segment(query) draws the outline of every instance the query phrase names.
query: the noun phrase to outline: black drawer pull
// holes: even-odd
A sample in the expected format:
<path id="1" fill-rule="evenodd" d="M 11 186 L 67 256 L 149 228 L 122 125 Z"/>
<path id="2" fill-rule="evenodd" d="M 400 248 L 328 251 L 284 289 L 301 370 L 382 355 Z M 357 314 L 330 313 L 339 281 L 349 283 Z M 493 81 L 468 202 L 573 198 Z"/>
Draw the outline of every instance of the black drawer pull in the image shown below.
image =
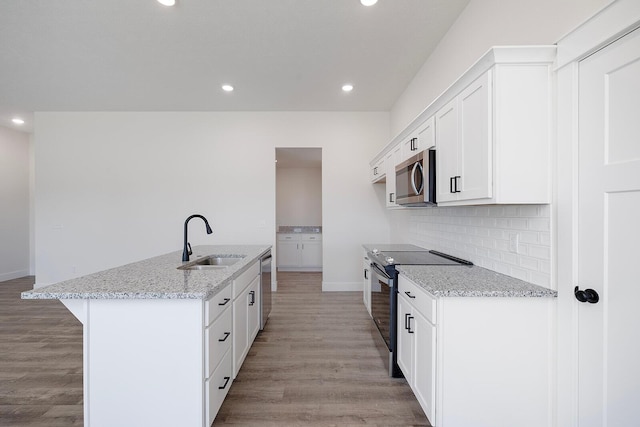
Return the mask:
<path id="1" fill-rule="evenodd" d="M 405 291 L 405 293 L 409 298 L 414 299 L 417 297 L 412 295 L 411 295 L 409 291 Z"/>
<path id="2" fill-rule="evenodd" d="M 408 319 L 410 315 L 410 313 L 405 313 L 405 326 L 404 326 L 406 330 L 409 330 Z"/>
<path id="3" fill-rule="evenodd" d="M 413 333 L 415 332 L 411 330 L 411 319 L 415 319 L 413 318 L 415 317 L 409 316 L 407 320 L 407 327 L 408 333 L 414 334 Z"/>
<path id="4" fill-rule="evenodd" d="M 251 297 L 249 302 L 249 306 L 253 306 L 255 303 L 255 291 L 250 291 L 249 293 L 250 297 Z"/>
<path id="5" fill-rule="evenodd" d="M 225 378 L 225 383 L 221 386 L 217 388 L 219 389 L 225 389 L 228 384 L 230 380 L 230 377 L 226 377 L 225 375 L 224 380 Z"/>
<path id="6" fill-rule="evenodd" d="M 223 306 L 227 304 L 230 300 L 230 298 L 224 298 L 223 302 L 224 300 L 224 302 L 218 304 L 219 306 Z"/>
<path id="7" fill-rule="evenodd" d="M 224 342 L 229 337 L 231 333 L 229 332 L 225 332 L 225 334 L 224 338 L 217 340 L 220 342 Z"/>

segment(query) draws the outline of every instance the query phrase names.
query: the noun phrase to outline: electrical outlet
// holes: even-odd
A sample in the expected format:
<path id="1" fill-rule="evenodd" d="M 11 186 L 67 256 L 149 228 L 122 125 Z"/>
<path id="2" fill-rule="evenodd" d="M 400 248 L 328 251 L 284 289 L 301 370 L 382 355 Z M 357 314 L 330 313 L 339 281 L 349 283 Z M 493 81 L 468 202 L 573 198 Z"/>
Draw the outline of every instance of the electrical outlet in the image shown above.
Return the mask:
<path id="1" fill-rule="evenodd" d="M 519 233 L 511 233 L 509 236 L 509 251 L 513 253 L 518 253 L 519 239 Z"/>

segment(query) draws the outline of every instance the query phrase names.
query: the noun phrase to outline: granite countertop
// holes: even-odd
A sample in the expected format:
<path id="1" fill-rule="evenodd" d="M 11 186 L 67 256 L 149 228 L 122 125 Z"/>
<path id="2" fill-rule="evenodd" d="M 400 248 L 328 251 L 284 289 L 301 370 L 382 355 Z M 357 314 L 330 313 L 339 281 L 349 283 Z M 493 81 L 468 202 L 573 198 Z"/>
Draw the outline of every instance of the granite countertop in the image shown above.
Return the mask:
<path id="1" fill-rule="evenodd" d="M 279 226 L 278 229 L 277 234 L 322 234 L 322 226 Z"/>
<path id="2" fill-rule="evenodd" d="M 176 268 L 186 263 L 181 262 L 182 250 L 103 271 L 25 292 L 21 294 L 22 299 L 202 299 L 206 300 L 212 297 L 223 289 L 272 247 L 267 245 L 208 245 L 195 247 L 189 261 L 194 261 L 199 257 L 217 254 L 232 255 L 245 255 L 244 259 L 226 268 L 205 270 L 179 270 Z"/>
<path id="3" fill-rule="evenodd" d="M 546 288 L 477 266 L 432 266 L 400 265 L 395 268 L 402 274 L 436 297 L 557 297 L 557 292 Z"/>

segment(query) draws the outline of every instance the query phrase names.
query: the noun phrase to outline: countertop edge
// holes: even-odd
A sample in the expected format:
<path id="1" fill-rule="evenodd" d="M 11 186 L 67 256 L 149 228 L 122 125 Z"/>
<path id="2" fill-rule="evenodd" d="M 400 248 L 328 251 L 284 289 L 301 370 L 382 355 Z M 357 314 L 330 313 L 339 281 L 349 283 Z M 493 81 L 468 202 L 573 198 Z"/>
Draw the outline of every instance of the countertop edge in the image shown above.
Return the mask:
<path id="1" fill-rule="evenodd" d="M 208 300 L 223 290 L 264 255 L 272 249 L 272 245 L 220 245 L 212 246 L 205 245 L 194 248 L 194 255 L 199 249 L 206 257 L 208 248 L 214 248 L 219 252 L 226 248 L 230 248 L 228 252 L 242 253 L 241 248 L 249 248 L 253 253 L 247 255 L 247 259 L 240 262 L 236 269 L 232 267 L 228 270 L 206 270 L 198 271 L 194 276 L 200 289 L 191 291 L 139 291 L 135 290 L 127 291 L 115 291 L 99 290 L 93 291 L 47 290 L 52 287 L 57 288 L 68 286 L 81 286 L 83 281 L 88 282 L 101 276 L 113 275 L 114 277 L 121 273 L 166 257 L 171 257 L 179 252 L 174 252 L 131 263 L 42 287 L 22 292 L 21 299 L 28 300 L 43 300 L 48 299 L 71 300 L 139 300 L 167 299 L 180 300 Z M 166 268 L 167 272 L 176 273 L 177 267 L 181 265 L 178 261 Z M 219 274 L 229 272 L 224 277 Z"/>

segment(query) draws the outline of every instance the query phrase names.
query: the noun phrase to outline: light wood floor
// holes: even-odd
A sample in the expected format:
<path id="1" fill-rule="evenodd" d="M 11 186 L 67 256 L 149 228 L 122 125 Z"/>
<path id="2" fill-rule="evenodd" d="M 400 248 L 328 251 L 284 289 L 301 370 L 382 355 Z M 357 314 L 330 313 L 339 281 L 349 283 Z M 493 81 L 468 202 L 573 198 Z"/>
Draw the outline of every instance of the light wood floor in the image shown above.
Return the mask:
<path id="1" fill-rule="evenodd" d="M 358 425 L 401 426 L 429 426 L 428 422 L 406 382 L 388 377 L 374 342 L 372 323 L 364 307 L 361 292 L 321 293 L 321 273 L 280 273 L 278 277 L 278 292 L 273 294 L 273 309 L 265 330 L 259 334 L 213 425 L 278 426 L 341 426 Z M 19 300 L 19 293 L 32 287 L 33 277 L 0 282 L 0 426 L 40 427 L 83 426 L 82 389 L 82 326 L 59 301 Z"/>
<path id="2" fill-rule="evenodd" d="M 82 330 L 82 325 L 58 300 L 20 300 L 20 292 L 33 288 L 33 276 L 0 283 L 0 426 L 41 427 L 63 427 L 83 425 Z"/>

